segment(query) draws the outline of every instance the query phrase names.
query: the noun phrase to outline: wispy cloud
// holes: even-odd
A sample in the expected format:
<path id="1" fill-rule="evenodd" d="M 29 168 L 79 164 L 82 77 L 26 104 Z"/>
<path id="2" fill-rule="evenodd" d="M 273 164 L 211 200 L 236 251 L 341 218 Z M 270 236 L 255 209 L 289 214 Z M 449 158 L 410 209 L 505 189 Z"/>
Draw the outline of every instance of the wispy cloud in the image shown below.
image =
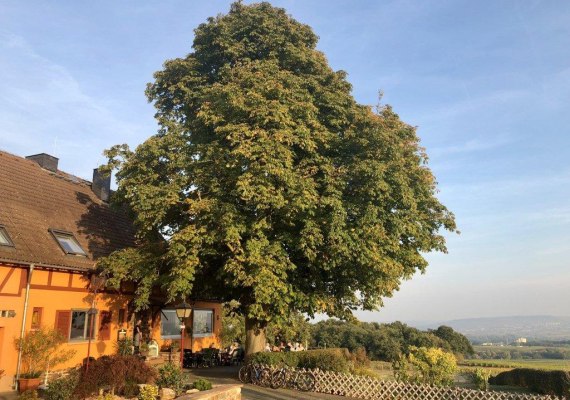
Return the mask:
<path id="1" fill-rule="evenodd" d="M 101 150 L 121 139 L 130 140 L 141 130 L 140 126 L 124 120 L 117 116 L 120 112 L 108 108 L 104 99 L 92 97 L 83 90 L 80 83 L 67 68 L 40 55 L 20 36 L 5 33 L 0 35 L 0 74 L 3 78 L 0 82 L 0 118 L 2 125 L 0 132 L 0 141 L 2 148 L 24 155 L 36 152 L 54 152 L 72 172 L 89 178 L 90 170 L 102 161 Z"/>

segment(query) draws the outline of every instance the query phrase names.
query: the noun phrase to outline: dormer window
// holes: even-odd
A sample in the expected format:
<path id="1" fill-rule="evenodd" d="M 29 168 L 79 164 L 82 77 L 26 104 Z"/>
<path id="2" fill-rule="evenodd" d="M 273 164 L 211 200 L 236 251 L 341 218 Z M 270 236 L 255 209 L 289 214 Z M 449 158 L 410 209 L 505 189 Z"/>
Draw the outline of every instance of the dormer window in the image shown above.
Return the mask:
<path id="1" fill-rule="evenodd" d="M 6 229 L 2 226 L 0 226 L 0 246 L 8 246 L 13 247 L 14 245 L 10 238 Z"/>
<path id="2" fill-rule="evenodd" d="M 74 235 L 68 232 L 53 230 L 50 229 L 51 234 L 53 235 L 62 249 L 66 254 L 86 256 L 86 254 L 74 236 Z"/>

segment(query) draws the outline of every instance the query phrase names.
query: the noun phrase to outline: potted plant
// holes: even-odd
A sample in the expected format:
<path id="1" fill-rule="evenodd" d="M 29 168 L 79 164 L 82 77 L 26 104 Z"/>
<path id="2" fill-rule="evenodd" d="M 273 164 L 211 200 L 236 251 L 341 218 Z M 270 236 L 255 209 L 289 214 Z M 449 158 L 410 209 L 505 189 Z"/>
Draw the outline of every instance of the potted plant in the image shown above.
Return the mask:
<path id="1" fill-rule="evenodd" d="M 141 355 L 145 357 L 148 356 L 149 351 L 149 347 L 148 343 L 144 342 L 142 344 L 141 342 L 140 348 L 139 350 Z"/>
<path id="2" fill-rule="evenodd" d="M 66 342 L 65 338 L 57 331 L 52 329 L 48 329 L 42 328 L 29 332 L 22 338 L 15 339 L 15 344 L 16 348 L 21 354 L 22 366 L 20 375 L 18 381 L 18 389 L 21 394 L 27 390 L 33 390 L 37 388 L 41 381 L 40 376 L 50 367 L 54 367 L 71 359 L 75 353 L 75 350 L 69 349 L 60 349 L 61 345 Z"/>

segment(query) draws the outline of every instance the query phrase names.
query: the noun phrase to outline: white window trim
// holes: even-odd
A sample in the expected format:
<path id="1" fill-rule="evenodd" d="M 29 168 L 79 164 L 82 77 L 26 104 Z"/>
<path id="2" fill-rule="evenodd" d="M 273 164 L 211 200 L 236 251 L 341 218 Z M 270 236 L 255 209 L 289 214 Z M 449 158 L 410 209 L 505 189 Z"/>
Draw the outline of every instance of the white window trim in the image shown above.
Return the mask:
<path id="1" fill-rule="evenodd" d="M 192 321 L 192 325 L 193 337 L 197 338 L 214 336 L 215 324 L 215 311 L 214 309 L 204 308 L 198 308 L 193 310 Z M 195 333 L 194 330 L 195 312 L 197 311 L 204 311 L 211 312 L 212 331 L 208 333 Z"/>
<path id="2" fill-rule="evenodd" d="M 86 321 L 84 331 L 86 334 L 89 329 L 89 309 L 71 309 L 69 333 L 68 341 L 72 343 L 80 343 L 89 341 L 89 337 L 84 333 L 85 338 L 71 338 L 71 334 L 73 321 L 73 312 L 84 312 L 86 315 Z M 97 316 L 99 313 L 97 310 L 97 313 L 93 315 L 93 320 L 92 333 L 93 335 L 91 339 L 92 341 L 96 339 L 97 325 Z"/>

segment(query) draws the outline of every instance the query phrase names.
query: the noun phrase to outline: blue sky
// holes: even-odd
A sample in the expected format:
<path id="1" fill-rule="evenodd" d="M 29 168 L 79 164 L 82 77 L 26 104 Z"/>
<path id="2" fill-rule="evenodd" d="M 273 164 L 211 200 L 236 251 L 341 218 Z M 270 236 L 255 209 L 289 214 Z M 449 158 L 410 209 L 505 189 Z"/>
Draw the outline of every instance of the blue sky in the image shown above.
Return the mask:
<path id="1" fill-rule="evenodd" d="M 536 314 L 569 315 L 570 293 L 570 131 L 570 1 L 484 1 L 303 1 L 272 1 L 285 8 L 297 19 L 312 26 L 320 37 L 319 48 L 326 54 L 333 68 L 347 70 L 355 98 L 361 103 L 376 104 L 379 90 L 405 121 L 416 126 L 430 157 L 430 164 L 439 182 L 440 198 L 456 214 L 461 235 L 449 236 L 449 254 L 431 254 L 429 271 L 406 282 L 379 312 L 358 314 L 363 320 L 444 320 L 467 317 Z M 228 11 L 230 1 L 137 1 L 59 2 L 1 0 L 0 11 L 0 148 L 22 156 L 45 151 L 60 158 L 60 169 L 90 179 L 92 169 L 104 161 L 102 150 L 118 143 L 138 144 L 156 131 L 153 107 L 145 101 L 144 88 L 165 60 L 190 53 L 194 28 L 208 17 Z"/>

